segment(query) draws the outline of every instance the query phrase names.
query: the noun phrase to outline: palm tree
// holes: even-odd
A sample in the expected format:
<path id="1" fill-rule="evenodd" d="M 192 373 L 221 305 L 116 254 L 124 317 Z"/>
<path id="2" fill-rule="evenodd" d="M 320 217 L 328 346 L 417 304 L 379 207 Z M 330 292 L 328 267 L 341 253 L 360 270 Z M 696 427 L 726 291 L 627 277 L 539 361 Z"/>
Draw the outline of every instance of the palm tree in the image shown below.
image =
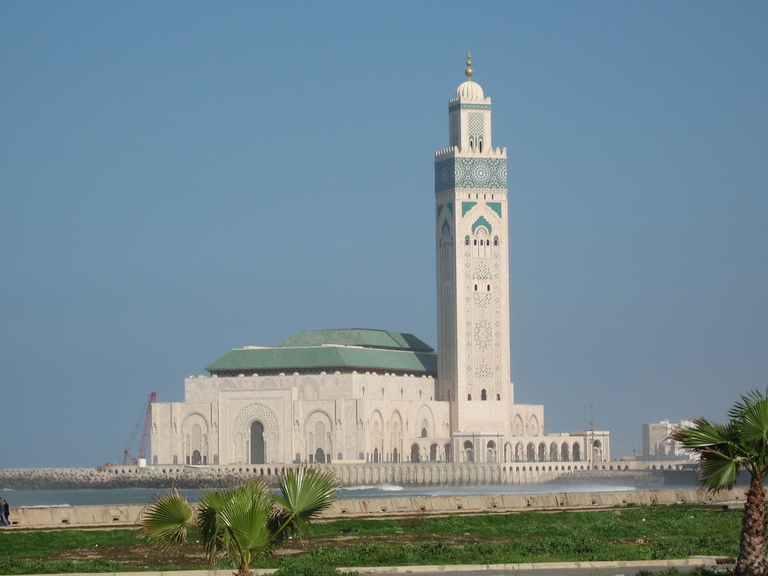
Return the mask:
<path id="1" fill-rule="evenodd" d="M 289 536 L 309 536 L 309 522 L 320 512 L 329 506 L 337 497 L 337 488 L 332 474 L 308 467 L 285 468 L 278 476 L 279 494 L 273 492 L 262 478 L 255 478 L 231 489 L 206 493 L 202 498 L 196 513 L 187 500 L 176 493 L 161 498 L 150 506 L 141 520 L 141 532 L 151 543 L 161 546 L 181 545 L 185 542 L 191 529 L 197 528 L 207 556 L 213 565 L 220 555 L 226 555 L 237 567 L 237 576 L 250 576 L 252 563 L 260 556 L 271 554 L 277 544 Z"/>
<path id="2" fill-rule="evenodd" d="M 729 421 L 725 424 L 713 423 L 702 417 L 695 419 L 692 427 L 676 429 L 669 437 L 700 455 L 700 479 L 705 489 L 712 492 L 733 488 L 740 473 L 745 470 L 750 476 L 742 522 L 739 552 L 734 572 L 735 576 L 766 576 L 768 572 L 768 561 L 766 557 L 766 508 L 764 480 L 768 471 L 768 389 L 765 395 L 755 390 L 743 396 L 728 413 Z"/>

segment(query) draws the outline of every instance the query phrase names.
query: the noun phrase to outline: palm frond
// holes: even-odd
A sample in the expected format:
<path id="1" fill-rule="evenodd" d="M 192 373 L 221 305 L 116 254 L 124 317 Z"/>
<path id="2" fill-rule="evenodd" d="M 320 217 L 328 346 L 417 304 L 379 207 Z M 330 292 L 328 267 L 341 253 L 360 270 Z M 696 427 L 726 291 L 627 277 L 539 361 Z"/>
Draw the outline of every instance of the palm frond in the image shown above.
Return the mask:
<path id="1" fill-rule="evenodd" d="M 697 450 L 704 449 L 723 444 L 728 442 L 730 434 L 728 426 L 711 422 L 701 416 L 693 421 L 693 427 L 682 427 L 675 430 L 670 434 L 670 438 L 681 443 L 685 449 Z"/>
<path id="2" fill-rule="evenodd" d="M 278 483 L 281 494 L 274 497 L 275 501 L 282 509 L 279 514 L 281 523 L 287 523 L 290 530 L 295 530 L 300 536 L 308 535 L 308 524 L 311 519 L 332 504 L 338 493 L 338 489 L 332 473 L 309 467 L 304 466 L 296 468 L 286 468 L 278 477 Z"/>
<path id="3" fill-rule="evenodd" d="M 739 420 L 742 416 L 744 412 L 750 408 L 750 406 L 757 404 L 768 398 L 768 388 L 765 394 L 755 390 L 742 394 L 740 400 L 736 402 L 732 408 L 729 411 L 728 415 L 731 420 Z"/>
<path id="4" fill-rule="evenodd" d="M 738 427 L 739 433 L 747 442 L 753 442 L 765 445 L 768 438 L 768 398 L 762 398 L 745 406 L 741 412 L 741 416 L 735 424 Z"/>
<path id="5" fill-rule="evenodd" d="M 201 537 L 201 541 L 204 546 L 206 554 L 211 562 L 214 563 L 218 553 L 224 550 L 224 544 L 223 535 L 224 527 L 220 520 L 220 513 L 226 506 L 232 497 L 229 491 L 212 491 L 203 495 L 200 502 L 198 514 Z"/>
<path id="6" fill-rule="evenodd" d="M 141 534 L 154 545 L 167 546 L 179 545 L 185 542 L 190 528 L 195 525 L 193 518 L 194 512 L 188 501 L 177 493 L 162 497 L 149 506 L 141 521 Z"/>
<path id="7" fill-rule="evenodd" d="M 208 493 L 201 499 L 200 514 L 201 537 L 210 560 L 214 561 L 218 553 L 223 552 L 239 566 L 249 566 L 258 554 L 269 551 L 270 532 L 268 523 L 272 508 L 272 492 L 262 479 L 256 478 L 229 490 Z"/>
<path id="8" fill-rule="evenodd" d="M 700 451 L 700 475 L 701 481 L 705 489 L 710 492 L 716 492 L 725 489 L 733 488 L 735 484 L 740 472 L 744 466 L 743 460 L 736 452 L 731 444 L 726 444 L 721 446 L 722 450 L 712 449 L 707 449 Z"/>
<path id="9" fill-rule="evenodd" d="M 269 524 L 270 511 L 271 505 L 265 501 L 259 506 L 246 505 L 242 506 L 243 502 L 233 500 L 230 505 L 220 513 L 222 522 L 226 527 L 223 538 L 224 543 L 232 560 L 236 560 L 243 565 L 249 566 L 258 555 L 272 552 L 272 534 Z"/>

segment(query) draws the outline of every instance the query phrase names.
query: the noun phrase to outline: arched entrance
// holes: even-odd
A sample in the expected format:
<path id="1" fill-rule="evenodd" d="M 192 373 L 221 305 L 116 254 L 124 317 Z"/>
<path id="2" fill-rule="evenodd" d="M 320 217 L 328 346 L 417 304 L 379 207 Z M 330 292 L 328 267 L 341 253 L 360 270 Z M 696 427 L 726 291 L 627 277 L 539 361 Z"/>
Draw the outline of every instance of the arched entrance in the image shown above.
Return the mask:
<path id="1" fill-rule="evenodd" d="M 314 459 L 315 463 L 326 463 L 326 459 L 324 451 L 321 448 L 317 448 L 316 453 L 315 451 Z"/>
<path id="2" fill-rule="evenodd" d="M 465 441 L 463 446 L 464 450 L 465 457 L 463 461 L 472 463 L 474 460 L 473 445 L 471 441 Z"/>
<path id="3" fill-rule="evenodd" d="M 255 421 L 251 423 L 250 430 L 250 464 L 265 464 L 265 458 L 264 425 L 259 421 Z"/>
<path id="4" fill-rule="evenodd" d="M 411 447 L 411 453 L 410 458 L 411 462 L 420 462 L 419 447 L 418 445 L 414 443 Z"/>
<path id="5" fill-rule="evenodd" d="M 593 447 L 593 461 L 603 461 L 602 452 L 602 445 L 600 440 L 595 440 Z"/>
<path id="6" fill-rule="evenodd" d="M 192 454 L 191 460 L 191 464 L 194 465 L 198 465 L 202 464 L 202 458 L 200 453 L 198 450 L 194 450 Z"/>
<path id="7" fill-rule="evenodd" d="M 486 462 L 491 463 L 496 463 L 496 445 L 494 441 L 488 441 L 486 449 Z"/>

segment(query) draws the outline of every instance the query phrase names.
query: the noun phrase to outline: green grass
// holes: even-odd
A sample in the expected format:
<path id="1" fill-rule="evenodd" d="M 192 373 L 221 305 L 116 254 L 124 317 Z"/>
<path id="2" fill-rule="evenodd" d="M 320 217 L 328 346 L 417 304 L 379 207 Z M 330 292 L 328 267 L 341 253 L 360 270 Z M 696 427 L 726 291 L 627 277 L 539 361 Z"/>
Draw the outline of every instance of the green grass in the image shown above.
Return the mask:
<path id="1" fill-rule="evenodd" d="M 102 572 L 119 572 L 125 570 L 124 566 L 118 562 L 98 560 L 83 562 L 75 562 L 67 560 L 28 561 L 9 559 L 11 558 L 0 558 L 0 573 L 9 575 L 32 574 L 80 573 L 89 572 L 97 573 Z"/>
<path id="2" fill-rule="evenodd" d="M 615 510 L 536 512 L 431 518 L 420 515 L 398 520 L 349 519 L 314 525 L 313 532 L 315 539 L 309 551 L 297 557 L 260 560 L 255 567 L 281 567 L 288 572 L 308 565 L 333 567 L 403 565 L 507 563 L 561 561 L 652 560 L 683 558 L 698 555 L 737 556 L 741 511 L 726 511 L 713 507 L 681 505 L 619 508 Z M 132 567 L 102 559 L 76 563 L 56 560 L 62 550 L 117 546 L 133 546 L 137 543 L 135 530 L 86 531 L 66 529 L 49 532 L 6 531 L 0 535 L 0 546 L 6 559 L 0 559 L 0 574 L 158 570 L 161 566 Z M 183 568 L 205 568 L 203 563 L 184 564 Z"/>
<path id="3" fill-rule="evenodd" d="M 10 558 L 15 558 L 29 556 L 55 556 L 58 551 L 76 548 L 90 548 L 100 546 L 122 546 L 134 544 L 136 537 L 136 531 L 131 529 L 103 530 L 83 530 L 64 529 L 53 531 L 6 531 L 0 540 L 4 555 Z"/>

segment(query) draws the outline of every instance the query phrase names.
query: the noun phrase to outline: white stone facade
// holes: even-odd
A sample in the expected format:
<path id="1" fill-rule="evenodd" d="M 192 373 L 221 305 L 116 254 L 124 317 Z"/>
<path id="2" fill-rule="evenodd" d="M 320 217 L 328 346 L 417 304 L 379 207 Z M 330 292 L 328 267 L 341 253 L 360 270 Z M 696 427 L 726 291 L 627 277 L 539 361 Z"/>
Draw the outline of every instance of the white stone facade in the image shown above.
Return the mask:
<path id="1" fill-rule="evenodd" d="M 589 431 L 545 436 L 543 406 L 515 404 L 510 372 L 508 212 L 506 150 L 491 147 L 491 101 L 471 79 L 459 86 L 456 97 L 449 102 L 449 148 L 436 154 L 435 165 L 438 353 L 405 344 L 397 350 L 358 342 L 331 344 L 341 357 L 345 352 L 361 355 L 356 359 L 339 359 L 340 370 L 322 371 L 319 353 L 330 353 L 329 342 L 294 348 L 287 346 L 268 350 L 282 355 L 294 352 L 308 359 L 299 367 L 275 367 L 259 356 L 259 366 L 226 361 L 216 363 L 211 377 L 192 377 L 185 381 L 185 402 L 153 404 L 151 465 L 191 464 L 218 465 L 307 462 L 574 462 L 604 461 L 610 459 L 609 433 Z M 371 349 L 390 356 L 389 364 L 360 365 Z M 240 349 L 241 356 L 257 349 Z M 418 357 L 417 367 L 407 364 Z"/>

